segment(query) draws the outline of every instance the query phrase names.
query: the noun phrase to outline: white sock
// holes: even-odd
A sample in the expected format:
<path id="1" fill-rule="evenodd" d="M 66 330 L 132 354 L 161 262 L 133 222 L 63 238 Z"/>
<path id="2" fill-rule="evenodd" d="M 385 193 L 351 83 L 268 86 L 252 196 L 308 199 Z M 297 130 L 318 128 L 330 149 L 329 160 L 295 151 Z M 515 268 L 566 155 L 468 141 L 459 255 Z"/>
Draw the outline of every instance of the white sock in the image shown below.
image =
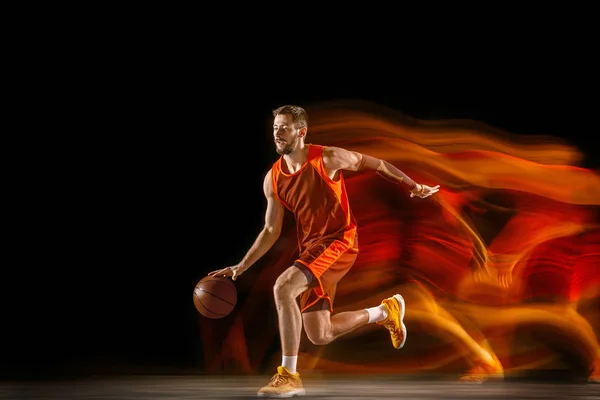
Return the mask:
<path id="1" fill-rule="evenodd" d="M 283 356 L 282 359 L 282 366 L 286 368 L 291 374 L 296 374 L 297 356 Z"/>
<path id="2" fill-rule="evenodd" d="M 387 309 L 382 305 L 365 309 L 368 313 L 369 317 L 368 324 L 383 321 L 388 315 Z"/>

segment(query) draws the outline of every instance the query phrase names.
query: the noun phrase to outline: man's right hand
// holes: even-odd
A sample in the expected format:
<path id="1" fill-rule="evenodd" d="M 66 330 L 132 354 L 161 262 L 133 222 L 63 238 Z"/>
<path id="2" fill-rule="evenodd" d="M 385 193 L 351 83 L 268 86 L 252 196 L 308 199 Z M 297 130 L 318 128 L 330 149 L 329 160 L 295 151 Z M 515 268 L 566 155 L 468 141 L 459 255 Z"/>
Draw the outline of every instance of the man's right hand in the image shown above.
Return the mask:
<path id="1" fill-rule="evenodd" d="M 217 270 L 208 273 L 208 276 L 213 276 L 232 277 L 232 280 L 235 281 L 239 275 L 240 275 L 246 270 L 239 264 L 236 265 Z"/>
<path id="2" fill-rule="evenodd" d="M 415 188 L 414 189 L 410 191 L 410 198 L 414 197 L 425 198 L 430 196 L 438 192 L 441 185 L 437 185 L 432 187 L 427 185 L 421 184 L 417 184 Z"/>

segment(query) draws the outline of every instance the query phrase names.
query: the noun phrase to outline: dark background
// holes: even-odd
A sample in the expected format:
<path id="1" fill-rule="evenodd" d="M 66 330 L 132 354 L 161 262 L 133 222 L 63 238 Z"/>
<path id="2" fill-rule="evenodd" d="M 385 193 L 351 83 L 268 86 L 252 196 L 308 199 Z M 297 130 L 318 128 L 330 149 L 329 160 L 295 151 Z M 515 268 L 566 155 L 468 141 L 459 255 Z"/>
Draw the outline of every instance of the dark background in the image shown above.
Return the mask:
<path id="1" fill-rule="evenodd" d="M 514 134 L 559 136 L 585 151 L 584 167 L 598 168 L 597 124 L 597 76 L 590 64 L 578 63 L 565 66 L 517 57 L 501 56 L 511 67 L 462 66 L 401 69 L 398 64 L 376 62 L 360 67 L 351 62 L 317 62 L 313 56 L 303 64 L 272 61 L 256 67 L 248 58 L 188 63 L 189 59 L 175 55 L 164 69 L 137 62 L 85 81 L 71 93 L 87 93 L 81 99 L 73 98 L 70 112 L 56 116 L 66 134 L 56 134 L 53 162 L 37 172 L 46 185 L 43 199 L 35 208 L 37 227 L 30 235 L 40 261 L 21 294 L 29 300 L 13 308 L 15 316 L 0 358 L 3 376 L 36 377 L 99 373 L 127 373 L 133 371 L 179 371 L 201 369 L 202 362 L 197 313 L 193 307 L 192 292 L 195 283 L 209 271 L 236 263 L 249 247 L 263 223 L 264 205 L 262 182 L 265 172 L 277 158 L 270 135 L 271 110 L 283 104 L 308 104 L 336 99 L 360 99 L 384 104 L 413 117 L 427 119 L 466 118 L 479 120 Z"/>

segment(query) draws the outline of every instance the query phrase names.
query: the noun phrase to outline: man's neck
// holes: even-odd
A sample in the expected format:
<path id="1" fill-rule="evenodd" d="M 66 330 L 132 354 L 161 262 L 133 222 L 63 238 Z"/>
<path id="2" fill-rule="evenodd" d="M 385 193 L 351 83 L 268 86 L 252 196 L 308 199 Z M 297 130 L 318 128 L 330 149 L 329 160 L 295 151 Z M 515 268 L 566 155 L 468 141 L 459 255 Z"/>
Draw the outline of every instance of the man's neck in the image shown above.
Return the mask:
<path id="1" fill-rule="evenodd" d="M 283 156 L 284 160 L 285 161 L 290 173 L 294 173 L 298 171 L 304 164 L 308 158 L 308 145 L 303 144 L 299 146 L 291 153 Z"/>

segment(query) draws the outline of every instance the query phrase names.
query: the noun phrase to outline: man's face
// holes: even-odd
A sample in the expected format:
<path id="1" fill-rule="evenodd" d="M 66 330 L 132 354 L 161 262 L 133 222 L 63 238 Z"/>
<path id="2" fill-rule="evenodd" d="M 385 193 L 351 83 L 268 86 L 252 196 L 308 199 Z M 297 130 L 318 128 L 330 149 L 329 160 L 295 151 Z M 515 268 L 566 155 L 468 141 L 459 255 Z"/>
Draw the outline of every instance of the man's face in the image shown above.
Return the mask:
<path id="1" fill-rule="evenodd" d="M 299 141 L 300 135 L 300 130 L 295 128 L 292 117 L 293 115 L 285 114 L 275 116 L 273 127 L 274 142 L 275 142 L 277 154 L 286 155 L 291 153 L 296 147 Z"/>

